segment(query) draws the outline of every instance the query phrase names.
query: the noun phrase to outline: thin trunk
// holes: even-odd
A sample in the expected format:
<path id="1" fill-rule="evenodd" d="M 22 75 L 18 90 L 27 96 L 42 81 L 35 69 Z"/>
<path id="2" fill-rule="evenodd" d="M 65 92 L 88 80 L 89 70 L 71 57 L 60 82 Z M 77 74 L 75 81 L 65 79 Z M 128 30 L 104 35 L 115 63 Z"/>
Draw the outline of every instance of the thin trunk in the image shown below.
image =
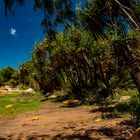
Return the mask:
<path id="1" fill-rule="evenodd" d="M 81 78 L 79 72 L 78 66 L 76 64 L 72 64 L 74 65 L 74 69 L 75 69 L 78 80 L 78 82 L 77 82 L 79 87 L 81 88 Z"/>
<path id="2" fill-rule="evenodd" d="M 130 20 L 136 27 L 138 29 L 140 29 L 140 25 L 137 21 L 137 18 L 136 18 L 131 10 L 132 9 L 130 9 L 127 7 L 121 4 L 118 0 L 114 0 L 119 6 L 120 8 L 126 15 Z M 129 14 L 126 10 L 126 9 L 130 11 L 132 15 Z"/>
<path id="3" fill-rule="evenodd" d="M 79 61 L 78 62 L 78 67 L 80 79 L 82 87 L 84 87 L 84 82 L 81 69 L 81 65 Z"/>
<path id="4" fill-rule="evenodd" d="M 69 72 L 65 69 L 67 68 L 65 68 L 63 69 L 70 83 L 73 88 L 75 84 L 74 83 L 70 76 Z"/>
<path id="5" fill-rule="evenodd" d="M 135 83 L 136 86 L 140 94 L 140 67 L 137 61 L 136 62 L 136 58 L 133 54 L 129 54 L 128 56 L 129 57 L 125 59 L 129 60 L 127 62 L 127 66 L 129 70 L 134 83 Z"/>
<path id="6" fill-rule="evenodd" d="M 128 69 L 130 73 L 134 83 L 135 84 L 137 89 L 138 89 L 138 91 L 140 96 L 140 68 L 139 63 L 136 57 L 130 48 L 129 44 L 128 46 L 126 40 L 123 42 L 117 42 L 114 44 L 114 48 L 117 55 L 121 57 L 122 57 L 123 60 L 118 60 L 120 61 L 124 61 L 124 64 Z"/>
<path id="7" fill-rule="evenodd" d="M 66 83 L 67 85 L 67 82 L 64 77 L 63 74 L 62 70 L 60 68 L 60 74 L 65 84 Z"/>
<path id="8" fill-rule="evenodd" d="M 92 85 L 93 87 L 95 83 L 99 83 L 97 81 L 96 75 L 97 77 L 96 72 L 95 68 L 96 70 L 95 66 L 93 69 L 93 67 L 88 60 L 87 56 L 85 55 L 87 54 L 83 54 L 83 59 L 85 63 L 85 66 L 86 64 L 89 68 L 89 72 L 91 76 L 92 77 L 90 77 L 92 81 Z M 94 65 L 94 64 L 93 63 L 93 65 Z"/>

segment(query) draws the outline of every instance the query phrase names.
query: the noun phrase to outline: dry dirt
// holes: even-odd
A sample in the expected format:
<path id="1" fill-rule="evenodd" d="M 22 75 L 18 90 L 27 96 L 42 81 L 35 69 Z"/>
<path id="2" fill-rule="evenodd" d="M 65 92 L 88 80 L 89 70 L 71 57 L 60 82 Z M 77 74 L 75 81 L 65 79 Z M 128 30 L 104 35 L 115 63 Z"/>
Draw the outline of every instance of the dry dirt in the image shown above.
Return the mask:
<path id="1" fill-rule="evenodd" d="M 32 112 L 28 112 L 24 114 L 16 116 L 15 118 L 0 119 L 0 140 L 125 140 L 129 139 L 135 128 L 134 129 L 133 123 L 130 119 L 129 117 L 125 118 L 115 118 L 102 120 L 101 117 L 102 112 L 100 112 L 94 107 L 82 106 L 69 108 L 67 107 L 62 107 L 62 103 L 46 103 L 42 108 L 41 110 Z"/>

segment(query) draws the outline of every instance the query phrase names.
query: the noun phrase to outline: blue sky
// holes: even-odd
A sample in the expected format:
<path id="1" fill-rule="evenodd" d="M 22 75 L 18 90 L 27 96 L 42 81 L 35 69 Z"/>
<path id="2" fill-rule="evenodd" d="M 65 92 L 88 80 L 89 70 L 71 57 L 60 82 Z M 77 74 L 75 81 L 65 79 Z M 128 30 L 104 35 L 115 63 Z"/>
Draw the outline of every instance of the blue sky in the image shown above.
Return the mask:
<path id="1" fill-rule="evenodd" d="M 28 1 L 28 6 L 26 3 L 26 11 L 23 6 L 23 8 L 17 6 L 16 11 L 16 15 L 12 17 L 10 16 L 6 17 L 4 11 L 4 7 L 3 0 L 0 0 L 0 69 L 1 69 L 7 66 L 10 66 L 17 69 L 21 63 L 25 62 L 31 58 L 30 55 L 34 48 L 34 45 L 36 41 L 40 41 L 45 37 L 45 33 L 44 33 L 42 28 L 40 24 L 42 17 L 43 19 L 43 14 L 40 12 L 35 12 L 33 9 L 33 4 L 34 0 Z M 80 0 L 76 0 L 78 1 L 73 1 L 74 8 L 75 10 L 76 3 L 82 1 Z M 63 26 L 59 26 L 57 30 L 61 31 L 63 30 Z M 83 0 L 82 5 L 83 7 L 85 2 Z"/>
<path id="2" fill-rule="evenodd" d="M 44 38 L 45 34 L 43 32 L 42 28 L 40 24 L 42 18 L 41 14 L 33 11 L 32 4 L 29 5 L 31 6 L 26 6 L 26 15 L 25 13 L 25 9 L 23 8 L 18 8 L 16 11 L 16 16 L 12 17 L 5 17 L 4 11 L 4 7 L 3 2 L 4 1 L 0 0 L 0 69 L 5 67 L 7 66 L 11 66 L 14 68 L 18 68 L 19 64 L 20 64 L 27 61 L 29 58 L 30 60 L 30 53 L 33 51 L 34 47 L 35 41 L 40 41 Z"/>

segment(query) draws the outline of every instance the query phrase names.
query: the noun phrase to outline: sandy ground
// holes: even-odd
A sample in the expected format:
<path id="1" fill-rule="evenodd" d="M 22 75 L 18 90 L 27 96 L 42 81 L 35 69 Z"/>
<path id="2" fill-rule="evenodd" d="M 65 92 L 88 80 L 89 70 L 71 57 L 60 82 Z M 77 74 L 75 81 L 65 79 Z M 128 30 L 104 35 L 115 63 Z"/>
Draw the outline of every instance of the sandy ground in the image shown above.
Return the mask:
<path id="1" fill-rule="evenodd" d="M 135 128 L 133 127 L 133 123 L 128 116 L 128 118 L 115 118 L 102 120 L 101 118 L 102 112 L 100 112 L 94 107 L 82 106 L 70 108 L 66 107 L 62 107 L 62 103 L 46 103 L 42 108 L 41 110 L 33 112 L 26 112 L 25 114 L 19 115 L 14 118 L 2 119 L 0 119 L 0 140 L 126 140 L 130 138 L 130 134 L 132 134 Z"/>

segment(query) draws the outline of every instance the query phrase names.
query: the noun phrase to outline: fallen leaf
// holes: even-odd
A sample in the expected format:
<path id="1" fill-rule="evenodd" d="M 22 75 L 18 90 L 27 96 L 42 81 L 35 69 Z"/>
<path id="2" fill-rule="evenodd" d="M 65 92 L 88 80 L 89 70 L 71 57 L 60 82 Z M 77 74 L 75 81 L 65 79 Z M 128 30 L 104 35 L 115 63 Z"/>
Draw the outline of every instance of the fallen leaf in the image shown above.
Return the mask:
<path id="1" fill-rule="evenodd" d="M 52 95 L 47 98 L 49 99 L 54 99 L 60 97 L 57 95 Z"/>
<path id="2" fill-rule="evenodd" d="M 26 123 L 22 124 L 22 126 L 29 126 L 31 124 L 29 123 Z"/>
<path id="3" fill-rule="evenodd" d="M 13 106 L 13 104 L 9 104 L 5 105 L 5 108 L 12 108 Z"/>
<path id="4" fill-rule="evenodd" d="M 40 119 L 40 116 L 35 116 L 31 118 L 31 121 L 38 120 Z"/>
<path id="5" fill-rule="evenodd" d="M 83 106 L 83 108 L 88 109 L 94 109 L 96 107 L 92 106 Z"/>
<path id="6" fill-rule="evenodd" d="M 65 105 L 69 105 L 73 104 L 78 105 L 82 102 L 78 100 L 68 100 L 61 102 Z"/>
<path id="7" fill-rule="evenodd" d="M 94 121 L 96 122 L 101 122 L 102 120 L 103 119 L 99 118 Z"/>

